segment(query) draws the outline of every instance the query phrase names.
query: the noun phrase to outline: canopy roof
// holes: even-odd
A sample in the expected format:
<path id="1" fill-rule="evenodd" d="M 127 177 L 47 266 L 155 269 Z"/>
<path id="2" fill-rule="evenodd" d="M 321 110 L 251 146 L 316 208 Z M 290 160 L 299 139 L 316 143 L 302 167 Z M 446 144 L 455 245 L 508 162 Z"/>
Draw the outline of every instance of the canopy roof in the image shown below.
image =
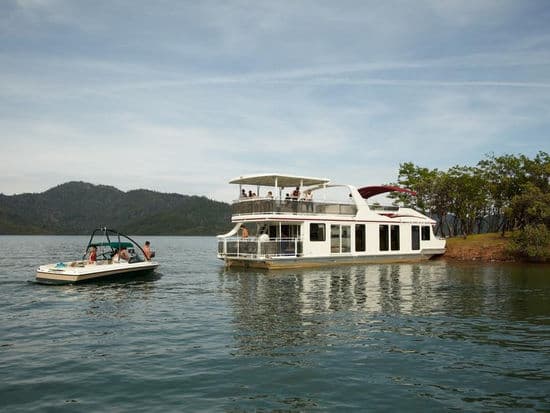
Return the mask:
<path id="1" fill-rule="evenodd" d="M 364 199 L 367 199 L 376 195 L 389 192 L 398 192 L 407 193 L 412 195 L 416 195 L 416 192 L 407 189 L 394 186 L 369 186 L 363 187 L 358 189 L 359 192 Z"/>
<path id="2" fill-rule="evenodd" d="M 116 241 L 113 241 L 109 242 L 95 242 L 90 245 L 97 246 L 99 246 L 115 248 L 123 248 L 121 247 L 129 248 L 133 248 L 133 244 L 129 242 L 120 241 L 122 242 L 120 242 Z"/>
<path id="3" fill-rule="evenodd" d="M 233 184 L 266 186 L 277 187 L 285 187 L 308 186 L 326 184 L 330 180 L 323 178 L 305 177 L 289 175 L 271 174 L 262 174 L 260 175 L 255 175 L 241 176 L 230 181 L 229 183 Z"/>

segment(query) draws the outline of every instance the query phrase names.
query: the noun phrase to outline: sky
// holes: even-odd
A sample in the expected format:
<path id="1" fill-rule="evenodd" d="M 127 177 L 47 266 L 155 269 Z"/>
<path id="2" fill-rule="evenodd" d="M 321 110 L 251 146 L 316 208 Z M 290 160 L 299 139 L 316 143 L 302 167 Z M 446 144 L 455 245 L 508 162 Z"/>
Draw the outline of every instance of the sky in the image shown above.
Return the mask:
<path id="1" fill-rule="evenodd" d="M 202 196 L 227 202 L 236 197 L 238 190 L 227 181 L 245 174 L 276 173 L 328 178 L 335 183 L 363 186 L 396 182 L 400 163 L 411 162 L 423 167 L 445 169 L 457 165 L 474 165 L 488 154 L 524 154 L 531 157 L 540 151 L 550 152 L 550 1 L 504 0 L 326 1 L 322 0 L 230 1 L 0 0 L 0 193 L 40 192 L 70 180 L 115 186 L 125 191 L 140 188 Z"/>

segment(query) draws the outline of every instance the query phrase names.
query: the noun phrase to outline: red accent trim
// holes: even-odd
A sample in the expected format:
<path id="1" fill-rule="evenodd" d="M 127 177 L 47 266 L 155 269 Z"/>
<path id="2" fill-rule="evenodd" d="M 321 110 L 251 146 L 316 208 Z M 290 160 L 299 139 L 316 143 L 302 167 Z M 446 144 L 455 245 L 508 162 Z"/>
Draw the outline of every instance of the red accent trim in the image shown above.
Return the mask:
<path id="1" fill-rule="evenodd" d="M 368 186 L 357 189 L 364 199 L 367 199 L 373 196 L 389 192 L 398 192 L 407 193 L 415 196 L 417 193 L 411 190 L 394 186 Z"/>

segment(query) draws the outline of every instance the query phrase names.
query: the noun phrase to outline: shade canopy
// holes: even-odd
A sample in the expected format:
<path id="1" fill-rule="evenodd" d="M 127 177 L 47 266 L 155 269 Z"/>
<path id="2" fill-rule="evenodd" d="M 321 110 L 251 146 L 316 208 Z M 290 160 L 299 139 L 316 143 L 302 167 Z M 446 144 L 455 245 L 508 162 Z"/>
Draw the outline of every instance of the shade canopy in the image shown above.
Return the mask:
<path id="1" fill-rule="evenodd" d="M 416 192 L 407 189 L 394 186 L 369 186 L 363 187 L 358 189 L 359 192 L 364 199 L 367 199 L 374 196 L 385 193 L 390 192 L 397 192 L 406 193 L 412 195 L 416 195 Z"/>
<path id="2" fill-rule="evenodd" d="M 129 242 L 120 241 L 122 242 L 120 242 L 116 241 L 113 241 L 109 242 L 95 242 L 89 245 L 99 247 L 97 246 L 116 248 L 123 248 L 121 247 L 129 248 L 133 248 L 133 244 Z"/>
<path id="3" fill-rule="evenodd" d="M 300 176 L 273 174 L 262 174 L 260 175 L 256 175 L 242 176 L 231 180 L 229 183 L 233 184 L 278 187 L 286 187 L 307 186 L 327 184 L 329 180 L 324 178 L 304 177 Z"/>

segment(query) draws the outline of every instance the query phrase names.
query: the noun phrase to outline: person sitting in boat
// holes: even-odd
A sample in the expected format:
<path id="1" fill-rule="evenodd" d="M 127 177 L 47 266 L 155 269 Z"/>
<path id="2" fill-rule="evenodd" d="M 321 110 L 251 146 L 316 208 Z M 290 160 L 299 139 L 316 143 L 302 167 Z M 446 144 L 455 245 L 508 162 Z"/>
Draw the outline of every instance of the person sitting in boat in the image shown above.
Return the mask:
<path id="1" fill-rule="evenodd" d="M 242 232 L 241 235 L 243 239 L 244 239 L 248 238 L 249 234 L 248 229 L 243 224 L 242 228 Z"/>
<path id="2" fill-rule="evenodd" d="M 154 257 L 155 253 L 152 251 L 151 250 L 149 241 L 146 241 L 143 248 L 143 251 L 145 255 L 146 260 L 150 260 Z"/>
<path id="3" fill-rule="evenodd" d="M 94 245 L 92 245 L 89 250 L 89 254 L 88 261 L 90 264 L 95 263 L 97 260 L 97 247 Z"/>
<path id="4" fill-rule="evenodd" d="M 128 261 L 130 260 L 130 256 L 125 246 L 121 246 L 119 253 L 118 253 L 120 262 L 121 260 Z"/>

